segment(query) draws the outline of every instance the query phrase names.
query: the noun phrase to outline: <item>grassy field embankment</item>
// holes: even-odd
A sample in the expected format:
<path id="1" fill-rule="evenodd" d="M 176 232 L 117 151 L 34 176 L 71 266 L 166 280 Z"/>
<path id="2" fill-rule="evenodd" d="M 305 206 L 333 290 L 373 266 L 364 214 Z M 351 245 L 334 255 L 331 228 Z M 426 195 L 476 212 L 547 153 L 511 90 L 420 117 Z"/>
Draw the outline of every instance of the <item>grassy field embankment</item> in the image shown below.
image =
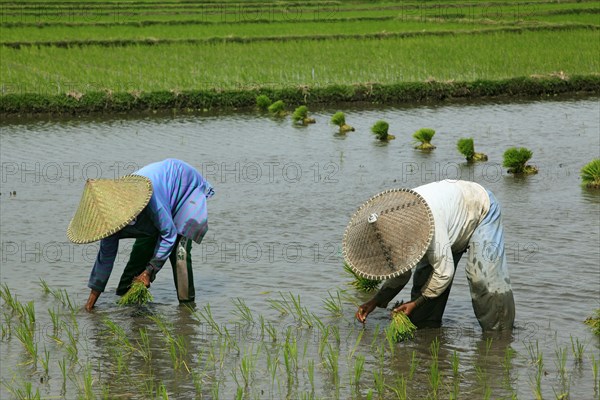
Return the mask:
<path id="1" fill-rule="evenodd" d="M 391 3 L 387 2 L 229 3 L 140 2 L 124 3 L 105 1 L 82 3 L 56 2 L 2 3 L 1 16 L 0 114 L 48 112 L 55 113 L 171 109 L 203 109 L 253 106 L 257 94 L 264 93 L 296 104 L 362 101 L 388 103 L 466 97 L 550 95 L 575 92 L 600 93 L 600 1 L 552 1 L 473 3 L 443 0 L 436 3 L 413 1 Z"/>

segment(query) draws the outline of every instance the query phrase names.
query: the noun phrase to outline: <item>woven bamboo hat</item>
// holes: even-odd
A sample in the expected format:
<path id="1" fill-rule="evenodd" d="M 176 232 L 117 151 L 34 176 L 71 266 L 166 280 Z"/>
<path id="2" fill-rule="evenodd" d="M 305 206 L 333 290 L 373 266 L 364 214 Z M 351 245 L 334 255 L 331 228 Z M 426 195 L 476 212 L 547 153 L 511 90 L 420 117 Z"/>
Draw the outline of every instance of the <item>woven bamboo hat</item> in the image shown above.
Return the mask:
<path id="1" fill-rule="evenodd" d="M 137 175 L 130 175 L 117 179 L 87 179 L 79 206 L 67 229 L 67 236 L 72 242 L 80 244 L 88 243 L 103 239 L 117 232 L 130 223 L 147 205 L 153 193 L 151 181 L 145 177 Z"/>
<path id="2" fill-rule="evenodd" d="M 413 268 L 423 257 L 432 239 L 434 231 L 433 217 L 430 208 L 421 195 L 411 189 L 391 189 L 375 195 L 363 204 L 353 215 L 345 231 L 343 242 L 343 255 L 345 260 L 355 273 L 365 278 L 379 280 L 392 278 L 400 275 Z"/>

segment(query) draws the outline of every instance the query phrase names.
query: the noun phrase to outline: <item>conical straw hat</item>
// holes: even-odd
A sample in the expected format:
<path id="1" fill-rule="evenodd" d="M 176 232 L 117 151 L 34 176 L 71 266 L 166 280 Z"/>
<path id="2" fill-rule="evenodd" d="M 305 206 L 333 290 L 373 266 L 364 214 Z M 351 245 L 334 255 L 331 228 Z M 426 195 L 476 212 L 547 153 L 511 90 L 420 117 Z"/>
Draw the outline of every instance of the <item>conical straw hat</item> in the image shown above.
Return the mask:
<path id="1" fill-rule="evenodd" d="M 352 217 L 346 229 L 343 240 L 343 255 L 345 260 L 355 273 L 365 278 L 377 280 L 388 279 L 398 276 L 411 269 L 422 259 L 432 239 L 434 231 L 433 217 L 430 208 L 421 195 L 409 189 L 391 189 L 383 192 L 372 197 L 359 208 Z"/>
<path id="2" fill-rule="evenodd" d="M 67 230 L 67 236 L 72 242 L 81 244 L 93 242 L 109 236 L 117 232 L 127 225 L 143 210 L 150 200 L 153 191 L 151 181 L 146 177 L 135 175 L 130 175 L 117 179 L 87 179 L 79 206 Z"/>

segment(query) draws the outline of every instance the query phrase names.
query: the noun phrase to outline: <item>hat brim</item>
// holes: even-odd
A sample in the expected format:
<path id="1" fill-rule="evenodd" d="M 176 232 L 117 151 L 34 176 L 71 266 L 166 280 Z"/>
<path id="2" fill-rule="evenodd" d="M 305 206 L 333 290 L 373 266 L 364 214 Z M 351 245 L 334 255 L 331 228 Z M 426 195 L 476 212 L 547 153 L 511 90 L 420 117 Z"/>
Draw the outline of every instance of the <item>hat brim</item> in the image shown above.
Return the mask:
<path id="1" fill-rule="evenodd" d="M 138 175 L 129 175 L 115 180 L 109 179 L 89 179 L 86 183 L 78 208 L 67 229 L 67 236 L 71 242 L 82 244 L 95 242 L 111 235 L 122 229 L 135 219 L 146 206 L 150 200 L 153 192 L 152 183 L 148 178 Z"/>
<path id="2" fill-rule="evenodd" d="M 429 206 L 420 194 L 410 189 L 391 189 L 373 196 L 362 205 L 352 216 L 344 234 L 342 250 L 345 261 L 355 273 L 365 278 L 377 280 L 390 279 L 405 273 L 414 267 L 424 256 L 431 242 L 434 232 L 433 216 Z M 377 216 L 369 222 L 370 215 Z"/>

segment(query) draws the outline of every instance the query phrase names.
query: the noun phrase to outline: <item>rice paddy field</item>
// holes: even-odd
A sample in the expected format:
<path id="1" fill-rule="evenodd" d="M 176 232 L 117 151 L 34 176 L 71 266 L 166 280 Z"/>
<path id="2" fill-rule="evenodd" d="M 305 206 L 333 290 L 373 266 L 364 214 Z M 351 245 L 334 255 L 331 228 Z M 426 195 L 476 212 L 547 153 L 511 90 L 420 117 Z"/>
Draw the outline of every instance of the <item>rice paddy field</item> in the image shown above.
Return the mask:
<path id="1" fill-rule="evenodd" d="M 600 156 L 600 0 L 283 1 L 0 1 L 0 399 L 537 399 L 600 399 L 600 337 L 584 322 L 600 310 L 600 191 L 584 188 L 579 175 L 582 166 Z M 391 329 L 391 306 L 372 312 L 364 326 L 354 319 L 357 306 L 372 296 L 356 289 L 362 285 L 344 269 L 340 242 L 350 215 L 371 195 L 392 187 L 413 187 L 444 178 L 476 181 L 493 191 L 502 205 L 508 261 L 518 314 L 512 332 L 482 332 L 474 316 L 462 260 L 458 267 L 442 327 L 400 334 Z M 181 158 L 199 169 L 215 186 L 216 194 L 209 204 L 210 229 L 202 244 L 192 246 L 196 303 L 179 304 L 167 264 L 150 288 L 153 299 L 146 305 L 120 306 L 114 288 L 133 241 L 122 243 L 110 283 L 91 314 L 82 309 L 90 291 L 85 287 L 98 245 L 71 245 L 64 234 L 87 178 L 116 178 L 167 156 Z M 292 123 L 289 114 L 276 117 L 254 109 L 258 94 L 286 101 L 285 112 L 305 104 L 316 123 L 304 126 Z M 502 165 L 502 153 L 511 146 L 531 148 L 538 175 L 513 177 Z M 475 150 L 489 155 L 488 162 L 467 163 L 455 146 L 461 137 L 474 137 Z M 411 134 L 422 128 L 435 128 L 434 152 L 417 151 Z M 376 121 L 385 121 L 394 140 L 377 141 L 370 130 Z M 330 120 L 339 111 L 355 130 L 342 135 Z M 408 301 L 406 289 L 395 300 Z"/>
<path id="2" fill-rule="evenodd" d="M 310 94 L 318 89 L 330 89 L 342 98 L 357 85 L 421 84 L 416 92 L 407 96 L 409 101 L 425 97 L 431 82 L 447 84 L 483 82 L 480 86 L 493 88 L 493 82 L 520 79 L 516 85 L 487 93 L 509 95 L 554 94 L 558 92 L 598 92 L 600 85 L 600 31 L 600 1 L 559 1 L 536 1 L 466 2 L 449 1 L 345 2 L 242 2 L 196 3 L 168 1 L 109 2 L 1 2 L 0 19 L 2 62 L 0 68 L 0 113 L 80 111 L 117 108 L 181 108 L 250 107 L 257 93 L 279 89 L 291 91 L 306 103 L 331 102 Z M 230 93 L 232 98 L 205 102 L 193 98 L 212 93 Z M 486 91 L 452 91 L 447 97 L 486 96 Z M 366 98 L 370 102 L 382 102 L 385 98 L 376 92 Z M 119 95 L 130 96 L 126 105 L 111 106 L 120 101 Z M 366 100 L 364 96 L 349 94 L 348 101 Z M 578 84 L 572 77 L 585 78 L 586 85 Z M 141 97 L 150 97 L 149 101 L 136 101 Z M 181 102 L 181 95 L 192 99 Z"/>
<path id="3" fill-rule="evenodd" d="M 275 118 L 257 111 L 193 115 L 99 116 L 5 120 L 0 126 L 1 189 L 0 202 L 0 398 L 5 399 L 587 399 L 600 399 L 600 338 L 585 321 L 600 309 L 599 232 L 600 191 L 582 187 L 579 170 L 598 155 L 600 135 L 600 103 L 597 97 L 583 97 L 390 107 L 308 108 L 316 123 L 304 127 L 292 123 L 291 116 Z M 363 327 L 354 317 L 358 305 L 372 297 L 357 290 L 356 278 L 344 270 L 341 249 L 342 235 L 352 213 L 370 196 L 388 188 L 413 187 L 440 179 L 471 179 L 493 191 L 502 206 L 508 264 L 516 303 L 515 329 L 510 332 L 482 332 L 473 313 L 463 260 L 459 263 L 441 329 L 422 329 L 398 342 L 390 328 L 392 304 L 371 314 Z M 148 163 L 172 156 L 187 160 L 210 180 L 217 192 L 209 203 L 210 230 L 201 245 L 192 246 L 196 303 L 179 305 L 169 265 L 165 265 L 150 289 L 153 299 L 146 306 L 120 306 L 114 291 L 133 241 L 123 239 L 109 285 L 91 314 L 82 309 L 89 293 L 86 283 L 98 250 L 97 243 L 76 246 L 66 240 L 65 230 L 76 207 L 86 178 L 123 176 Z M 502 166 L 502 152 L 515 145 L 531 148 L 538 175 L 512 176 Z M 487 153 L 489 161 L 469 164 L 455 146 L 459 137 L 473 136 L 476 151 Z M 437 131 L 431 142 L 437 149 L 427 153 L 415 149 L 412 134 L 426 125 Z M 377 120 L 386 120 L 395 140 L 380 142 L 369 130 Z M 355 130 L 341 135 L 329 119 L 340 109 Z M 408 288 L 394 300 L 408 301 Z"/>

